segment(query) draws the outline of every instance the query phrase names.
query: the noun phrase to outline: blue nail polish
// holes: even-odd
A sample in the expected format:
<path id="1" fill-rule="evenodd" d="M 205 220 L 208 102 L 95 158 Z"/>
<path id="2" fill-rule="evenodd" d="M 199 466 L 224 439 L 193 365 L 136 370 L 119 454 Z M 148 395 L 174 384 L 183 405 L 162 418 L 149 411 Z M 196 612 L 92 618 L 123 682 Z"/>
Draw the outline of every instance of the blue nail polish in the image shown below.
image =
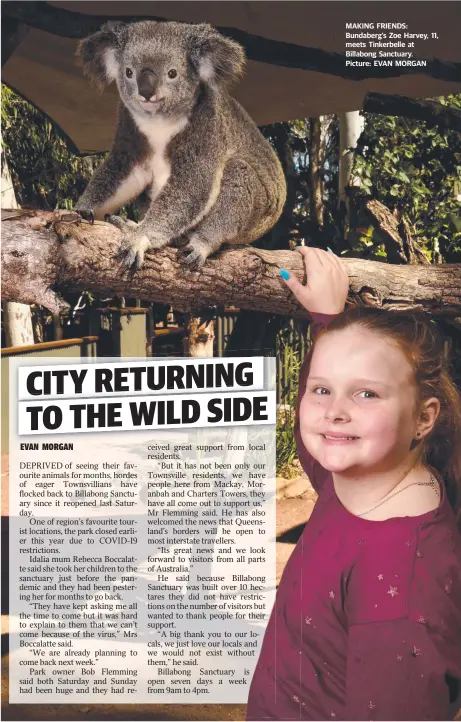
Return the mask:
<path id="1" fill-rule="evenodd" d="M 334 253 L 328 246 L 327 249 L 330 253 Z"/>
<path id="2" fill-rule="evenodd" d="M 284 280 L 288 280 L 290 278 L 290 274 L 287 270 L 283 269 L 280 270 L 280 275 Z"/>

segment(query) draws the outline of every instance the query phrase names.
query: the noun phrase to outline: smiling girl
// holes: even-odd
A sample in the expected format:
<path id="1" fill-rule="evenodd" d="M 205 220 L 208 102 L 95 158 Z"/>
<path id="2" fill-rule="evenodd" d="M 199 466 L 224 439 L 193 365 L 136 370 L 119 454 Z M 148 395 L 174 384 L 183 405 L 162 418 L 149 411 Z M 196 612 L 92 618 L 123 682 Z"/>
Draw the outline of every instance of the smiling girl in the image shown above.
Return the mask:
<path id="1" fill-rule="evenodd" d="M 461 400 L 444 357 L 442 342 L 426 316 L 359 307 L 343 312 L 349 288 L 344 264 L 335 255 L 311 248 L 299 248 L 305 260 L 308 283 L 304 286 L 282 271 L 286 283 L 313 318 L 314 342 L 301 371 L 295 434 L 300 460 L 319 498 L 283 574 L 250 689 L 247 711 L 247 720 L 452 720 L 461 705 L 461 538 L 456 525 L 457 490 L 461 482 Z"/>

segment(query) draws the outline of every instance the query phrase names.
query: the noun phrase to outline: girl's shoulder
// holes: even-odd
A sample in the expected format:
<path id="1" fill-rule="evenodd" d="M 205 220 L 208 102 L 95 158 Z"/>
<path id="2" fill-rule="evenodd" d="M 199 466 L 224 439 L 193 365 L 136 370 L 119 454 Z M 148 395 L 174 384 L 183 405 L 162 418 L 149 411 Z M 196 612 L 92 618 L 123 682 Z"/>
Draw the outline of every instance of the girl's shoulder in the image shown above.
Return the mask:
<path id="1" fill-rule="evenodd" d="M 418 517 L 433 511 L 439 507 L 441 499 L 441 493 L 439 484 L 435 481 L 431 486 L 425 486 L 416 484 L 410 485 L 384 505 L 379 507 L 370 514 L 368 514 L 366 518 L 372 521 L 383 521 L 394 518 L 403 517 Z"/>
<path id="2" fill-rule="evenodd" d="M 461 631 L 461 536 L 456 527 L 454 516 L 450 509 L 440 509 L 435 511 L 433 521 L 414 525 L 415 517 L 403 517 L 394 524 L 381 523 L 369 524 L 369 531 L 358 545 L 359 551 L 347 579 L 345 605 L 349 624 L 354 624 L 410 618 L 417 622 L 425 621 L 444 629 L 444 618 L 457 619 Z"/>

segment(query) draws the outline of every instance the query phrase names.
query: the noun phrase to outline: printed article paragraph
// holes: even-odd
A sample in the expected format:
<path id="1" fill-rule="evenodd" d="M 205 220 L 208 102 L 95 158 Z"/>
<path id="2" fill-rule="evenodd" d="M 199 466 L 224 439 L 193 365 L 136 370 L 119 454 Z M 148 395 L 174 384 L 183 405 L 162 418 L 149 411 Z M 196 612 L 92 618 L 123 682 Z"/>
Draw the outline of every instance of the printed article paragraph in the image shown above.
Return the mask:
<path id="1" fill-rule="evenodd" d="M 258 382 L 267 399 L 267 421 L 199 428 L 179 423 L 180 428 L 105 429 L 106 433 L 78 433 L 19 435 L 21 407 L 30 404 L 19 375 L 18 398 L 11 398 L 10 462 L 10 703 L 140 702 L 185 703 L 244 703 L 275 594 L 275 397 L 273 387 L 273 359 L 259 359 L 266 367 Z M 31 402 L 68 408 L 76 400 L 63 385 L 60 396 Z M 211 389 L 194 395 L 202 404 Z M 131 388 L 122 403 L 137 400 Z M 220 388 L 220 398 L 235 396 Z M 45 389 L 35 382 L 27 390 Z M 112 390 L 119 402 L 124 392 Z M 87 397 L 78 403 L 96 403 Z"/>

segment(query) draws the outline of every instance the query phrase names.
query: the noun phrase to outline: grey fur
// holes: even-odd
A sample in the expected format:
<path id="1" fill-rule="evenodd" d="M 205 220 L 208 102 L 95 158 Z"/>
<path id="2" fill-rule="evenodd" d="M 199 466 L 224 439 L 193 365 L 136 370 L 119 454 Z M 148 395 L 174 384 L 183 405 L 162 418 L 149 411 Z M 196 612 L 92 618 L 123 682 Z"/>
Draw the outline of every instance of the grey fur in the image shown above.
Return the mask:
<path id="1" fill-rule="evenodd" d="M 135 227 L 125 224 L 122 246 L 125 264 L 139 268 L 143 263 L 145 251 L 174 243 L 180 247 L 180 258 L 191 268 L 199 268 L 223 243 L 246 244 L 257 240 L 276 223 L 282 211 L 286 195 L 285 179 L 278 157 L 244 109 L 229 94 L 227 88 L 243 71 L 244 55 L 241 46 L 221 35 L 210 26 L 145 21 L 128 25 L 116 22 L 107 23 L 100 31 L 80 43 L 78 52 L 87 75 L 101 85 L 116 81 L 120 98 L 115 138 L 108 158 L 96 172 L 75 208 L 83 212 L 92 211 L 97 219 L 110 215 L 146 190 L 150 202 L 143 220 Z"/>

